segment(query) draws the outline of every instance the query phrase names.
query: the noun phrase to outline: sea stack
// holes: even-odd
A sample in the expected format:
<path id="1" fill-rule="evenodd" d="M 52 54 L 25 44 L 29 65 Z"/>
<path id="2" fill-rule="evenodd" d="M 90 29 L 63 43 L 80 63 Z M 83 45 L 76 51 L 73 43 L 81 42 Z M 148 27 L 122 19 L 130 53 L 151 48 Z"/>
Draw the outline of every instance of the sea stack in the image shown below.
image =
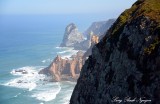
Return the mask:
<path id="1" fill-rule="evenodd" d="M 113 25 L 99 43 L 93 46 L 92 53 L 86 61 L 82 68 L 81 73 L 76 86 L 71 97 L 70 104 L 112 104 L 117 103 L 115 100 L 115 96 L 122 100 L 121 104 L 131 104 L 126 100 L 126 97 L 130 97 L 130 100 L 136 98 L 133 104 L 139 104 L 142 100 L 146 100 L 148 104 L 160 104 L 160 0 L 139 0 L 135 3 L 134 3 L 130 9 L 128 9 L 121 14 Z"/>
<path id="2" fill-rule="evenodd" d="M 84 39 L 83 34 L 78 31 L 78 29 L 74 23 L 69 24 L 67 27 L 66 27 L 63 39 L 62 44 L 61 42 L 60 47 L 74 47 L 74 45 L 83 41 L 84 41 Z"/>

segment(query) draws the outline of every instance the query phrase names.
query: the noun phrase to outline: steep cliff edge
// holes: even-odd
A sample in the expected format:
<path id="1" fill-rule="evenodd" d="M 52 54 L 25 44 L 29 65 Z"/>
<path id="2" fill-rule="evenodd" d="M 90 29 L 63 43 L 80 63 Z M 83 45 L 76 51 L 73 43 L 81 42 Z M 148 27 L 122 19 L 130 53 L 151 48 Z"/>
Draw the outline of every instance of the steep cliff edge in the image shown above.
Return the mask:
<path id="1" fill-rule="evenodd" d="M 134 4 L 133 4 L 131 8 L 123 12 L 119 17 L 114 24 L 100 42 L 94 46 L 92 50 L 92 54 L 87 60 L 82 68 L 81 73 L 76 86 L 71 97 L 70 104 L 114 104 L 121 102 L 121 104 L 130 104 L 129 99 L 131 100 L 135 98 L 134 104 L 145 103 L 141 100 L 147 100 L 147 103 L 160 104 L 160 0 L 139 0 Z M 119 101 L 115 101 L 115 99 L 119 99 Z"/>

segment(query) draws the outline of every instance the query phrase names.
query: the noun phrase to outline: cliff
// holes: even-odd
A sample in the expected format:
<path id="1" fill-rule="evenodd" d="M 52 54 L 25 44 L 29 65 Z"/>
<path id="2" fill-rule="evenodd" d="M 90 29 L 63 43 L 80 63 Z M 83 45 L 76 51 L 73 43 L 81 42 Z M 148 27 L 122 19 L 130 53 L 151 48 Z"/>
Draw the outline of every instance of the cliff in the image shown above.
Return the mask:
<path id="1" fill-rule="evenodd" d="M 99 42 L 97 36 L 93 35 L 91 38 L 91 46 L 89 50 L 88 48 L 88 51 L 84 53 L 81 51 L 79 51 L 75 54 L 77 55 L 72 55 L 70 59 L 67 59 L 69 58 L 64 59 L 58 55 L 57 56 L 49 66 L 41 70 L 40 70 L 39 74 L 44 74 L 50 76 L 54 77 L 53 78 L 53 81 L 63 81 L 67 80 L 72 81 L 76 81 L 79 76 L 81 69 L 85 61 L 88 57 L 90 54 L 91 56 L 91 49 L 95 44 Z"/>
<path id="2" fill-rule="evenodd" d="M 61 80 L 66 81 L 64 80 L 76 81 L 79 76 L 79 74 L 81 70 L 83 63 L 84 63 L 82 57 L 84 53 L 82 51 L 78 51 L 76 55 L 72 55 L 71 58 L 72 59 L 65 58 L 67 59 L 63 59 L 61 56 L 57 55 L 51 64 L 46 68 L 42 69 L 39 73 L 40 74 L 45 74 L 49 76 L 52 76 L 53 77 L 53 81 L 63 81 Z"/>
<path id="3" fill-rule="evenodd" d="M 87 37 L 87 38 L 85 41 L 83 34 L 81 34 L 78 30 L 78 29 L 74 23 L 69 24 L 66 28 L 65 31 L 62 42 L 60 45 L 60 47 L 74 47 L 74 49 L 79 50 L 85 50 L 85 51 L 91 47 L 91 43 L 92 43 L 91 41 L 92 35 L 97 35 L 95 36 L 100 37 L 106 33 L 109 28 L 110 26 L 111 28 L 111 26 L 115 20 L 113 19 L 108 19 L 110 20 L 97 22 L 92 23 L 92 24 L 84 33 Z"/>
<path id="4" fill-rule="evenodd" d="M 130 9 L 128 9 L 122 13 L 100 42 L 94 46 L 93 45 L 92 53 L 86 61 L 82 68 L 80 75 L 72 95 L 70 102 L 70 104 L 115 104 L 119 103 L 124 104 L 130 104 L 129 100 L 133 100 L 132 104 L 144 103 L 144 99 L 148 104 L 160 104 L 160 43 L 160 0 L 139 0 L 135 3 L 134 3 Z"/>
<path id="5" fill-rule="evenodd" d="M 66 27 L 63 39 L 62 44 L 61 42 L 60 47 L 74 47 L 74 45 L 83 41 L 84 41 L 83 33 L 82 35 L 78 30 L 78 29 L 75 24 L 72 23 L 70 24 Z"/>
<path id="6" fill-rule="evenodd" d="M 98 36 L 104 35 L 111 26 L 115 21 L 115 19 L 110 19 L 106 21 L 103 21 L 93 22 L 89 28 L 84 32 L 84 35 L 88 36 L 92 31 L 94 35 L 95 34 Z"/>

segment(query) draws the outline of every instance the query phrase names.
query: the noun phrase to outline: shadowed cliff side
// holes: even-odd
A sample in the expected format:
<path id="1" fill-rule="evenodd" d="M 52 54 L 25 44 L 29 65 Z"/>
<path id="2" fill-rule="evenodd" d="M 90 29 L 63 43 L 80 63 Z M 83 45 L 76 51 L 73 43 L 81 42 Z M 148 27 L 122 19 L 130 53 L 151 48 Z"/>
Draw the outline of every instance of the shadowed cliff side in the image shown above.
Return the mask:
<path id="1" fill-rule="evenodd" d="M 160 0 L 139 0 L 128 9 L 121 14 L 114 24 L 100 42 L 94 46 L 92 50 L 92 54 L 85 63 L 82 68 L 81 73 L 76 86 L 71 97 L 70 104 L 113 104 L 119 102 L 114 101 L 114 98 L 117 97 L 122 100 L 121 104 L 130 104 L 126 98 L 127 97 L 132 97 L 129 99 L 136 99 L 132 104 L 140 104 L 141 99 L 148 100 L 148 104 L 160 104 Z"/>

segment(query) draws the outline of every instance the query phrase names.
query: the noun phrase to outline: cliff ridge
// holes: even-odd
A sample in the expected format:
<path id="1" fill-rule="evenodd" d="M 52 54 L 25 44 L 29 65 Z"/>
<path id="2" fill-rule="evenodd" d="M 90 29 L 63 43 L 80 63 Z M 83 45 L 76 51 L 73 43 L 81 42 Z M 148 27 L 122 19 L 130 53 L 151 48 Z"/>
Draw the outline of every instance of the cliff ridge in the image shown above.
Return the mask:
<path id="1" fill-rule="evenodd" d="M 122 100 L 121 104 L 128 104 L 125 99 L 127 96 L 131 99 L 137 98 L 134 104 L 139 104 L 141 99 L 148 100 L 147 104 L 148 103 L 155 104 L 160 104 L 160 69 L 159 71 L 160 65 L 160 4 L 159 0 L 139 0 L 135 3 L 134 3 L 130 9 L 128 9 L 121 14 L 113 25 L 108 31 L 105 36 L 101 39 L 99 43 L 93 46 L 92 53 L 86 61 L 82 68 L 79 79 L 71 97 L 70 104 L 112 104 L 118 102 L 114 102 L 114 98 L 117 97 Z"/>

